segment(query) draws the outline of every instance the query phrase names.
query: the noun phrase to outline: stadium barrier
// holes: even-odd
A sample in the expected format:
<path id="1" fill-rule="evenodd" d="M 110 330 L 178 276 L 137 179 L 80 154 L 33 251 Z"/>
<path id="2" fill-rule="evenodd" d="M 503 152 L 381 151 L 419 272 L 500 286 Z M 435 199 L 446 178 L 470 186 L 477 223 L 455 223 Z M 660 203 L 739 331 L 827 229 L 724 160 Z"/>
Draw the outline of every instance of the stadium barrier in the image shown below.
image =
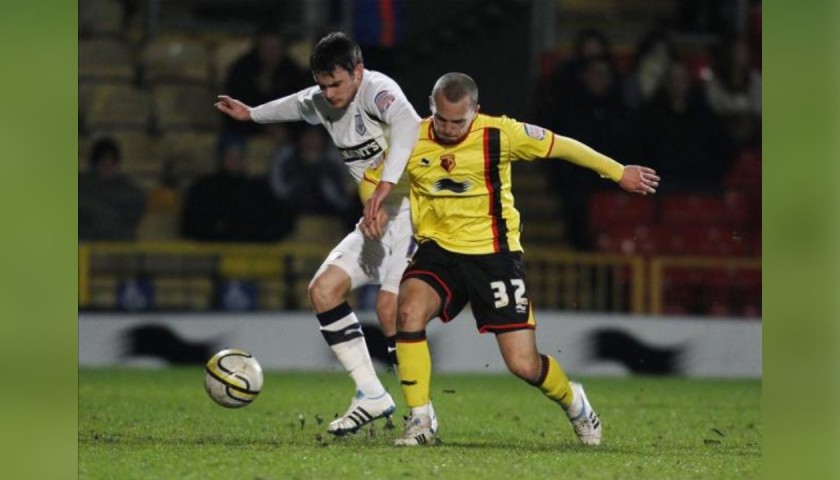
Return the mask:
<path id="1" fill-rule="evenodd" d="M 308 308 L 307 284 L 332 245 L 293 243 L 263 245 L 241 244 L 206 244 L 186 242 L 138 242 L 134 243 L 82 243 L 79 247 L 79 309 L 84 310 L 130 311 L 293 310 Z M 530 296 L 539 309 L 613 313 L 652 314 L 674 313 L 667 298 L 689 295 L 712 304 L 735 294 L 749 297 L 746 303 L 760 309 L 760 259 L 697 257 L 646 257 L 637 255 L 567 252 L 529 247 L 523 258 L 527 270 Z M 709 299 L 697 294 L 697 287 L 713 297 Z M 688 271 L 686 279 L 679 277 L 679 271 Z M 725 311 L 735 317 L 742 312 Z"/>
<path id="2" fill-rule="evenodd" d="M 655 317 L 608 314 L 582 314 L 540 310 L 536 312 L 538 345 L 541 351 L 556 356 L 571 375 L 603 376 L 650 375 L 733 378 L 760 378 L 762 373 L 762 323 L 732 318 L 710 320 L 685 317 Z M 163 367 L 171 365 L 201 365 L 218 350 L 230 347 L 241 348 L 253 353 L 267 370 L 328 371 L 342 372 L 341 367 L 324 341 L 314 315 L 304 312 L 182 313 L 99 313 L 81 312 L 79 319 L 79 366 L 86 368 L 111 367 Z M 447 324 L 434 320 L 427 329 L 435 372 L 503 373 L 506 368 L 493 335 L 479 335 L 470 312 L 466 311 Z M 380 371 L 388 368 L 386 341 L 372 312 L 360 312 L 359 316 L 372 357 Z"/>

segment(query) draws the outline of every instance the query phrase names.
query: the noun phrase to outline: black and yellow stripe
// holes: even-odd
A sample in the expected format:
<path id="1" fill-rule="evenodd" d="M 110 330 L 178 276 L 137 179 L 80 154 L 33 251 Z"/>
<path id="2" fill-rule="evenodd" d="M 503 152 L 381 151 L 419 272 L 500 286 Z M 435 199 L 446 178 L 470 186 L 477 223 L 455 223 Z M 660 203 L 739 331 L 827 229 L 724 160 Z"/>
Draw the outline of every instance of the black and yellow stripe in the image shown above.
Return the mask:
<path id="1" fill-rule="evenodd" d="M 509 251 L 507 236 L 508 231 L 506 222 L 503 216 L 502 195 L 502 185 L 499 168 L 501 160 L 501 151 L 500 130 L 496 128 L 485 128 L 484 133 L 484 164 L 485 184 L 489 197 L 489 213 L 493 235 L 494 252 Z"/>

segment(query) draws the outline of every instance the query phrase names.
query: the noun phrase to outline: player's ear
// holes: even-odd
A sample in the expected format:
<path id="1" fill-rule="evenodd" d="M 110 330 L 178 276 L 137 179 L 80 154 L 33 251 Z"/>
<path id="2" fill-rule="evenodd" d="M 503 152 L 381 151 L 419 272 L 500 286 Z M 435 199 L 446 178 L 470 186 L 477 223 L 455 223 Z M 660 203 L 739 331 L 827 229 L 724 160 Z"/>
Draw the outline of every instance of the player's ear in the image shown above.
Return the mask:
<path id="1" fill-rule="evenodd" d="M 359 80 L 361 80 L 364 69 L 364 64 L 362 63 L 358 63 L 354 68 L 353 73 L 354 79 Z"/>
<path id="2" fill-rule="evenodd" d="M 476 104 L 474 109 L 474 113 L 477 114 L 479 113 L 480 108 L 480 104 Z"/>

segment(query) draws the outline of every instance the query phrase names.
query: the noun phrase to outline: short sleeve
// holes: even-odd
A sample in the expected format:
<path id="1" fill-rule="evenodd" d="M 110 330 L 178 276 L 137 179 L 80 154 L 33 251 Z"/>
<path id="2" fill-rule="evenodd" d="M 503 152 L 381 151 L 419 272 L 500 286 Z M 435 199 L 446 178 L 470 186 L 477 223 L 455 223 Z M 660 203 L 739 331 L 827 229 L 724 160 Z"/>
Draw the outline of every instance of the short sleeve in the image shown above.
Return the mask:
<path id="1" fill-rule="evenodd" d="M 315 86 L 298 93 L 298 103 L 300 114 L 307 123 L 314 125 L 320 124 L 321 120 L 317 113 L 314 100 L 315 94 L 320 93 L 320 87 Z"/>
<path id="2" fill-rule="evenodd" d="M 366 96 L 362 99 L 364 110 L 381 121 L 388 124 L 392 124 L 396 121 L 398 117 L 408 114 L 419 121 L 419 119 L 412 106 L 396 82 L 384 76 L 380 76 L 374 81 L 372 81 Z"/>
<path id="3" fill-rule="evenodd" d="M 506 117 L 502 117 L 502 128 L 508 137 L 511 160 L 533 160 L 539 158 L 546 158 L 551 150 L 554 139 L 554 133 L 547 129 L 531 124 L 519 122 L 513 119 Z"/>

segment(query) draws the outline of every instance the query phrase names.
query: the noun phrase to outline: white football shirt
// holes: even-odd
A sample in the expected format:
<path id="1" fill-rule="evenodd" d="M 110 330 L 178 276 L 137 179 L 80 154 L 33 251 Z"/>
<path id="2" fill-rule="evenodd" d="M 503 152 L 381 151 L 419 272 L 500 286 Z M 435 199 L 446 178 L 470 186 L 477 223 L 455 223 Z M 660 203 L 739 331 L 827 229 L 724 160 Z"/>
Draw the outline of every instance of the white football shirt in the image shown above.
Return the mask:
<path id="1" fill-rule="evenodd" d="M 357 183 L 369 182 L 375 186 L 380 180 L 398 184 L 417 139 L 420 118 L 395 81 L 382 73 L 365 69 L 361 84 L 355 96 L 346 109 L 335 109 L 327 102 L 318 86 L 314 86 L 296 93 L 250 109 L 254 122 L 265 123 L 302 120 L 314 125 L 321 124 L 326 128 L 339 151 L 349 171 Z M 404 196 L 402 191 L 395 196 Z"/>

